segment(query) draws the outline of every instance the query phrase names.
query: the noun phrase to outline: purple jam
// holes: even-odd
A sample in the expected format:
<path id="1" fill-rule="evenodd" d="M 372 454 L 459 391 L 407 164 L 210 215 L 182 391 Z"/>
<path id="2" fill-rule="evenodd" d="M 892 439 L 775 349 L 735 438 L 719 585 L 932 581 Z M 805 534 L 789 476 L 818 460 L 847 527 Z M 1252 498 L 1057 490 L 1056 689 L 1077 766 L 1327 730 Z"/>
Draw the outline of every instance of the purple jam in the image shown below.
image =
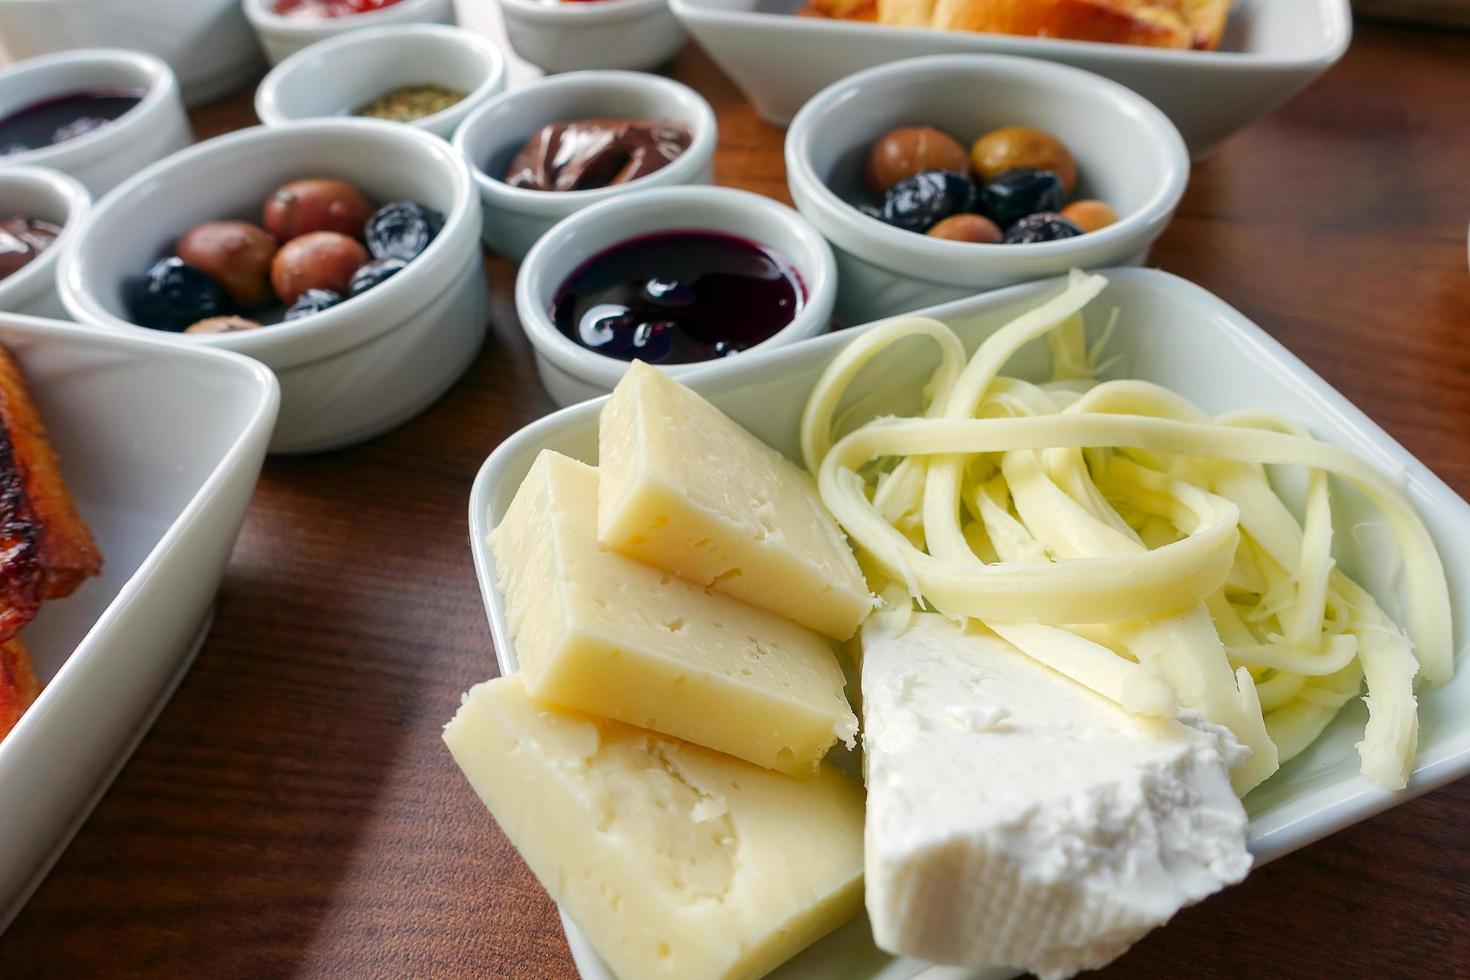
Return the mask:
<path id="1" fill-rule="evenodd" d="M 0 119 L 0 158 L 50 146 L 86 135 L 109 124 L 139 104 L 145 94 L 141 89 L 125 88 L 100 89 L 66 93 L 27 106 Z"/>
<path id="2" fill-rule="evenodd" d="M 561 333 L 583 347 L 614 358 L 664 364 L 681 364 L 715 359 L 755 346 L 777 333 L 797 316 L 805 302 L 805 289 L 795 269 L 782 256 L 757 243 L 731 235 L 704 231 L 671 231 L 629 239 L 591 258 L 568 277 L 556 294 L 550 313 Z"/>

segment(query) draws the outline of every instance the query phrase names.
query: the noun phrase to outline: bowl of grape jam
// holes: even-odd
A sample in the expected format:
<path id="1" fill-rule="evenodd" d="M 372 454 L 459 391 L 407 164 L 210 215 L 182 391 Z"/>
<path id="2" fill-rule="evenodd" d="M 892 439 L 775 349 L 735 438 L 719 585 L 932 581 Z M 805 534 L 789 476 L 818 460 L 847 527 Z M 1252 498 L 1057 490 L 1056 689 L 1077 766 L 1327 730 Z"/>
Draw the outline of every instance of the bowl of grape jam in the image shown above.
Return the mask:
<path id="1" fill-rule="evenodd" d="M 609 200 L 577 212 L 557 224 L 528 254 L 517 277 L 516 302 L 522 325 L 535 348 L 539 376 L 555 401 L 566 405 L 609 392 L 633 360 L 642 360 L 675 375 L 826 332 L 835 296 L 835 266 L 829 246 L 795 211 L 765 197 L 727 188 L 694 186 L 657 189 Z"/>

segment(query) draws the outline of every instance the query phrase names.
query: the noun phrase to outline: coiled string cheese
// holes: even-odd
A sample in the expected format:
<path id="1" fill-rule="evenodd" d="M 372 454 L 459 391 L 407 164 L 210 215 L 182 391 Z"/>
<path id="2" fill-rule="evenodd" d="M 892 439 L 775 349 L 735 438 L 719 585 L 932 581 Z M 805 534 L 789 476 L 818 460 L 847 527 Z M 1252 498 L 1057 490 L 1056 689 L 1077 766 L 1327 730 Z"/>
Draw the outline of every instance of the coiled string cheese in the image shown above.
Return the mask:
<path id="1" fill-rule="evenodd" d="M 1405 786 L 1417 740 L 1416 674 L 1437 685 L 1453 673 L 1448 590 L 1439 556 L 1414 508 L 1390 480 L 1348 451 L 1316 440 L 1294 423 L 1257 412 L 1213 418 L 1168 389 L 1141 381 L 1095 382 L 1099 350 L 1087 350 L 1081 311 L 1107 284 L 1100 276 L 1073 273 L 1066 290 L 993 333 L 967 361 L 959 338 L 942 322 L 910 317 L 887 320 L 858 337 L 829 365 L 810 396 L 802 421 L 801 448 L 826 503 L 859 548 L 869 572 L 902 586 L 911 600 L 957 619 L 977 619 L 1025 653 L 1135 713 L 1171 716 L 1186 708 L 1230 729 L 1253 753 L 1232 775 L 1242 795 L 1308 746 L 1367 679 L 1369 718 L 1359 749 L 1364 776 L 1389 789 Z M 1403 557 L 1411 643 L 1368 593 L 1334 566 L 1329 473 L 1356 487 L 1381 511 Z M 919 417 L 872 419 L 837 439 L 839 405 L 856 374 L 895 343 L 919 335 L 939 347 L 940 363 L 925 386 Z M 1053 378 L 1040 386 L 1000 375 L 1020 346 L 1045 337 L 1052 354 Z M 1265 465 L 1304 466 L 1309 471 L 1303 519 L 1299 521 L 1267 481 Z"/>

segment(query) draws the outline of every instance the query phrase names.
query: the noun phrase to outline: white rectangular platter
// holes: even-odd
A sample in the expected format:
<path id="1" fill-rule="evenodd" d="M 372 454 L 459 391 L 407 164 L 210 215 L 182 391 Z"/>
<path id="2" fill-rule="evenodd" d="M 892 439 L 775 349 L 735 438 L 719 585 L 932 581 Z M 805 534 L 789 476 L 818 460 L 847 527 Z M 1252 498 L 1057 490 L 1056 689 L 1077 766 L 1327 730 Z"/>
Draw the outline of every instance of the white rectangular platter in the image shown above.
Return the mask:
<path id="1" fill-rule="evenodd" d="M 154 340 L 122 336 L 75 324 L 0 313 L 0 341 L 20 362 L 76 502 L 103 553 L 103 571 L 67 598 L 45 602 L 38 617 L 21 632 L 45 688 L 0 746 L 0 932 L 9 924 L 101 796 L 189 665 L 209 625 L 213 600 L 253 491 L 277 412 L 278 386 L 268 368 L 241 356 Z"/>
<path id="2" fill-rule="evenodd" d="M 1011 54 L 1054 61 L 1089 70 L 1124 84 L 1155 103 L 1178 127 L 1197 160 L 1229 136 L 1274 109 L 1337 61 L 1347 49 L 1352 30 L 1349 0 L 1235 0 L 1220 51 L 1166 50 L 1128 45 L 885 26 L 794 15 L 806 0 L 669 0 L 675 15 L 767 120 L 783 127 L 812 95 L 840 78 L 876 65 L 922 55 L 968 53 Z"/>
<path id="3" fill-rule="evenodd" d="M 1106 352 L 1117 357 L 1105 376 L 1142 378 L 1174 389 L 1213 414 L 1246 407 L 1278 412 L 1306 424 L 1317 437 L 1350 449 L 1400 480 L 1428 526 L 1446 566 L 1455 616 L 1457 664 L 1463 668 L 1464 628 L 1470 621 L 1470 506 L 1280 344 L 1218 298 L 1184 280 L 1155 270 L 1107 269 L 1110 286 L 1087 310 L 1089 335 L 1097 337 L 1115 308 L 1120 316 Z M 1367 716 L 1360 702 L 1349 704 L 1319 740 L 1247 797 L 1252 851 L 1259 865 L 1470 772 L 1470 671 L 1436 691 L 1421 691 L 1421 732 L 1416 767 L 1406 791 L 1395 794 L 1375 788 L 1360 776 L 1355 745 Z M 862 328 L 855 328 L 771 352 L 737 357 L 680 379 L 780 451 L 797 460 L 797 425 L 808 391 L 828 361 Z M 506 441 L 490 456 L 477 477 L 470 502 L 471 545 L 502 673 L 517 669 L 486 541 L 538 451 L 547 447 L 595 463 L 600 400 L 578 404 L 534 423 Z M 971 974 L 884 955 L 873 947 L 865 919 L 859 917 L 771 975 L 778 980 L 947 980 Z M 1394 614 L 1399 614 L 1395 551 L 1375 512 L 1354 492 L 1338 484 L 1335 490 L 1335 558 Z M 951 324 L 971 348 L 1009 319 L 1061 289 L 1056 281 L 1019 286 L 919 311 Z M 931 350 L 915 339 L 865 370 L 851 390 L 867 412 L 912 410 L 887 396 L 888 391 L 913 391 L 933 367 Z M 567 937 L 585 980 L 613 980 L 574 926 L 566 920 Z M 1028 346 L 1005 370 L 1010 375 L 1040 380 L 1047 364 L 1043 345 Z"/>

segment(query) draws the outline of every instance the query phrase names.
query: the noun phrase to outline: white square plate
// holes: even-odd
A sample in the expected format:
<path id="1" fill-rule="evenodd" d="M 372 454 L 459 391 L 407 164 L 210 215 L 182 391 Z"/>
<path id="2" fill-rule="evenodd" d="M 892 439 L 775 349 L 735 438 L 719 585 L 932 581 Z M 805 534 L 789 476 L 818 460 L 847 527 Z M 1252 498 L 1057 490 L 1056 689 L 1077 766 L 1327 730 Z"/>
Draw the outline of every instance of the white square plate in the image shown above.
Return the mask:
<path id="1" fill-rule="evenodd" d="M 1320 438 L 1351 449 L 1386 472 L 1398 475 L 1427 525 L 1446 565 L 1457 628 L 1457 653 L 1462 653 L 1465 623 L 1470 623 L 1470 507 L 1431 472 L 1275 340 L 1215 296 L 1181 279 L 1155 270 L 1117 269 L 1104 272 L 1111 285 L 1087 310 L 1089 333 L 1096 338 L 1114 308 L 1121 313 L 1107 353 L 1120 356 L 1107 376 L 1142 378 L 1176 390 L 1213 414 L 1244 407 L 1278 412 L 1304 423 Z M 1359 701 L 1346 708 L 1316 743 L 1247 797 L 1252 852 L 1260 864 L 1470 772 L 1470 672 L 1462 672 L 1443 688 L 1421 692 L 1421 734 L 1415 770 L 1406 791 L 1395 794 L 1375 788 L 1359 775 L 1355 745 L 1366 715 Z M 767 353 L 744 355 L 680 378 L 771 445 L 797 460 L 797 431 L 807 393 L 828 361 L 856 334 L 845 330 Z M 592 463 L 596 460 L 599 399 L 571 407 L 532 424 L 503 443 L 488 459 L 475 481 L 470 504 L 471 545 L 502 674 L 517 669 L 486 540 L 540 449 L 552 448 Z M 899 980 L 964 976 L 968 973 L 887 956 L 874 949 L 865 920 L 861 916 L 771 975 L 780 980 Z M 1394 548 L 1375 513 L 1354 491 L 1335 486 L 1336 559 L 1397 616 Z M 1060 290 L 1056 281 L 1023 285 L 919 311 L 954 326 L 970 348 L 1018 313 Z M 912 409 L 884 396 L 887 391 L 911 392 L 933 367 L 932 349 L 914 339 L 863 371 L 849 391 L 871 412 Z M 567 937 L 585 980 L 612 980 L 610 974 L 572 924 L 566 920 Z M 1006 373 L 1040 380 L 1047 364 L 1044 346 L 1035 342 L 1008 365 Z"/>
<path id="2" fill-rule="evenodd" d="M 256 482 L 277 411 L 278 387 L 268 368 L 241 356 L 29 317 L 0 314 L 0 341 L 21 365 L 83 519 L 89 524 L 103 554 L 103 572 L 67 598 L 49 601 L 22 633 L 45 688 L 0 747 L 0 932 L 9 924 L 99 799 L 181 677 L 208 628 L 212 603 Z"/>
<path id="3" fill-rule="evenodd" d="M 1156 104 L 1178 127 L 1196 160 L 1228 137 L 1274 109 L 1337 61 L 1347 49 L 1351 33 L 1350 0 L 1236 0 L 1220 49 L 1214 52 L 1166 50 L 1128 45 L 885 26 L 794 15 L 806 0 L 669 0 L 675 15 L 769 122 L 784 126 L 813 94 L 842 77 L 879 64 L 929 54 L 980 53 L 1023 55 L 1084 68 L 1126 85 Z"/>

